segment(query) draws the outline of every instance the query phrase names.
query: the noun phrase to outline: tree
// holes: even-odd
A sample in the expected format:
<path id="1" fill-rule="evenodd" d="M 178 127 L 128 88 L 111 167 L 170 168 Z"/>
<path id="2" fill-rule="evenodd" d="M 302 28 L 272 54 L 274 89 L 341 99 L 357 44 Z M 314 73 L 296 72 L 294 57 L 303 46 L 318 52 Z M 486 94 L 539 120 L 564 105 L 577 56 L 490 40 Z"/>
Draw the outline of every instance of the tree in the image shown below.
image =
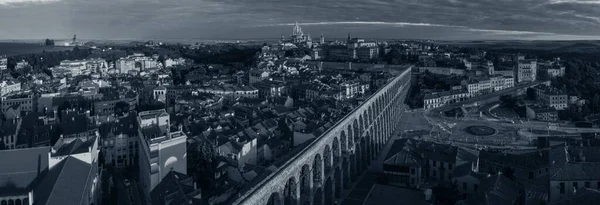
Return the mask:
<path id="1" fill-rule="evenodd" d="M 48 46 L 54 46 L 55 44 L 54 40 L 48 39 L 45 40 L 45 45 Z"/>
<path id="2" fill-rule="evenodd" d="M 200 140 L 190 145 L 188 149 L 188 173 L 192 174 L 196 181 L 201 187 L 205 194 L 212 193 L 215 189 L 216 182 L 215 179 L 215 170 L 217 163 L 217 158 L 214 146 L 207 140 Z"/>
<path id="3" fill-rule="evenodd" d="M 592 99 L 592 104 L 591 104 L 593 112 L 595 113 L 600 112 L 600 96 L 597 92 Z"/>

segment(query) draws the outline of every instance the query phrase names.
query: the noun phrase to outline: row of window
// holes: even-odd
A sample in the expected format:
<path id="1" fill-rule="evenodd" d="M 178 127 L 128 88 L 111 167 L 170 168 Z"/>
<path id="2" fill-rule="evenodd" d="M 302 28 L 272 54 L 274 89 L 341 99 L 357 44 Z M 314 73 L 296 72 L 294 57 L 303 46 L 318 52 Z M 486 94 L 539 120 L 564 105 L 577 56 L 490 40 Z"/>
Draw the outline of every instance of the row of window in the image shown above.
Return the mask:
<path id="1" fill-rule="evenodd" d="M 565 182 L 561 182 L 560 185 L 560 194 L 565 194 L 566 185 Z M 577 182 L 572 182 L 573 189 L 576 190 L 579 188 L 579 183 Z M 587 188 L 592 188 L 590 187 L 591 182 L 584 182 L 584 187 Z M 600 181 L 598 181 L 597 184 L 596 188 L 599 189 L 600 189 Z"/>

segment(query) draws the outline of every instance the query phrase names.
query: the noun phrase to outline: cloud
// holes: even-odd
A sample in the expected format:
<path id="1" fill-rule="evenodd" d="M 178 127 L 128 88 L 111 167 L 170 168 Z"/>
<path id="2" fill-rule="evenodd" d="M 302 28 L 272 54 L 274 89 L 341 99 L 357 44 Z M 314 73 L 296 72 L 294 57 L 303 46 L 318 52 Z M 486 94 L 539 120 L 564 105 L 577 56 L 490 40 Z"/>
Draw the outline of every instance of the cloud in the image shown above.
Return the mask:
<path id="1" fill-rule="evenodd" d="M 320 22 L 302 23 L 298 23 L 299 25 L 304 26 L 316 26 L 339 25 L 374 25 L 397 26 L 417 26 L 436 27 L 440 27 L 463 28 L 467 28 L 463 26 L 457 26 L 438 24 L 424 23 L 402 22 L 394 22 L 372 21 L 341 21 L 339 22 Z M 296 23 L 278 23 L 280 24 L 257 25 L 254 27 L 261 27 L 282 26 L 292 26 Z"/>
<path id="2" fill-rule="evenodd" d="M 595 4 L 600 5 L 600 0 L 550 0 L 549 3 L 550 4 Z"/>
<path id="3" fill-rule="evenodd" d="M 0 0 L 0 5 L 7 5 L 24 4 L 41 3 L 46 3 L 57 2 L 61 0 Z"/>

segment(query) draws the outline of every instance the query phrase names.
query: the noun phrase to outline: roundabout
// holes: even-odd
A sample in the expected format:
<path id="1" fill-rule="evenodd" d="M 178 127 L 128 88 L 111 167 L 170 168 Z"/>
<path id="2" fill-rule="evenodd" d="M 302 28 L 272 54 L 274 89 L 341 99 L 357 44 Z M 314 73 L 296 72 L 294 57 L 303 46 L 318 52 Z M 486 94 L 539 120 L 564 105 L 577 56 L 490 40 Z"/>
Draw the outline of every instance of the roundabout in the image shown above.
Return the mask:
<path id="1" fill-rule="evenodd" d="M 496 131 L 494 128 L 487 126 L 479 125 L 477 126 L 470 126 L 466 128 L 465 129 L 466 132 L 472 135 L 477 136 L 488 136 L 492 135 L 496 133 Z"/>

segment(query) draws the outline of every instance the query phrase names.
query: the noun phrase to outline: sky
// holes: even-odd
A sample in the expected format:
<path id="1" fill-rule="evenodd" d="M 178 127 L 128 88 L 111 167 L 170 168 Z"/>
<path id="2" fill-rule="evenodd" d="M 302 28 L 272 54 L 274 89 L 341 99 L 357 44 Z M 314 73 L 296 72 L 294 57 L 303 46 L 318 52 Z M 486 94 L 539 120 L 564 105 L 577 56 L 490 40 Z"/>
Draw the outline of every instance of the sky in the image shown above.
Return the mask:
<path id="1" fill-rule="evenodd" d="M 198 39 L 223 40 L 269 38 L 278 38 L 283 35 L 287 36 L 291 35 L 293 23 L 299 22 L 305 32 L 316 38 L 322 34 L 327 38 L 345 38 L 350 32 L 352 36 L 368 38 L 409 38 L 451 40 L 555 40 L 600 39 L 600 0 L 0 0 L 0 39 L 67 39 L 77 34 L 78 38 L 89 39 L 133 39 L 137 40 L 154 39 Z"/>

